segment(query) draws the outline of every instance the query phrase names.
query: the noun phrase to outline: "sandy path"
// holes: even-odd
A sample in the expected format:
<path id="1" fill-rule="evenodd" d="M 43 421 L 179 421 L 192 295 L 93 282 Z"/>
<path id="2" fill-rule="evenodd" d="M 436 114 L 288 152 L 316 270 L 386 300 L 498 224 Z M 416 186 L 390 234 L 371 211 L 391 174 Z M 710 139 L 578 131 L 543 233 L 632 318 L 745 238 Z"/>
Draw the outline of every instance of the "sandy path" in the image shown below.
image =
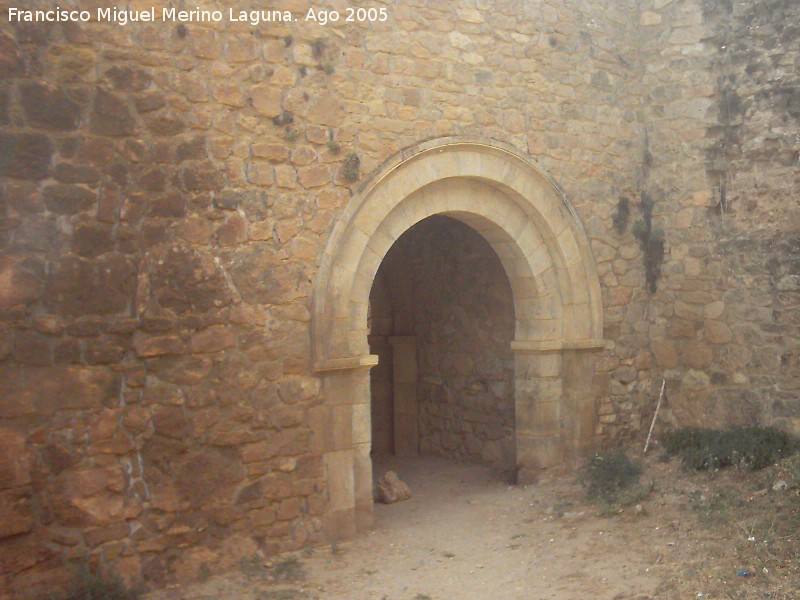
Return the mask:
<path id="1" fill-rule="evenodd" d="M 497 599 L 637 598 L 650 596 L 658 581 L 651 572 L 651 557 L 629 544 L 625 533 L 611 520 L 593 518 L 594 512 L 576 497 L 575 507 L 566 506 L 562 498 L 581 494 L 570 476 L 552 477 L 531 487 L 511 487 L 485 467 L 455 463 L 432 457 L 401 461 L 384 461 L 375 467 L 377 473 L 393 467 L 415 492 L 412 500 L 392 505 L 376 505 L 374 530 L 340 545 L 336 556 L 317 554 L 305 563 L 319 598 L 401 599 L 427 595 L 432 598 Z"/>
<path id="2" fill-rule="evenodd" d="M 796 581 L 800 581 L 791 538 L 795 521 L 800 524 L 800 505 L 794 505 L 796 493 L 767 493 L 769 473 L 757 476 L 734 473 L 718 478 L 681 472 L 677 464 L 648 459 L 642 483 L 653 482 L 654 489 L 642 503 L 642 512 L 630 508 L 612 517 L 598 515 L 598 508 L 587 503 L 574 474 L 553 472 L 542 476 L 533 486 L 510 486 L 485 466 L 460 464 L 431 456 L 401 461 L 390 459 L 375 463 L 376 476 L 392 468 L 411 486 L 415 496 L 402 503 L 375 506 L 375 527 L 350 540 L 281 556 L 193 585 L 162 590 L 148 595 L 146 600 L 309 600 L 313 599 L 380 600 L 685 600 L 689 598 L 756 598 L 795 599 Z M 745 535 L 736 523 L 744 518 L 755 529 L 758 517 L 765 524 L 764 537 L 769 535 L 777 518 L 790 520 L 781 555 L 774 539 L 768 542 Z M 275 583 L 274 575 L 286 566 L 302 567 L 303 576 Z M 738 578 L 737 572 L 746 565 L 756 575 Z"/>

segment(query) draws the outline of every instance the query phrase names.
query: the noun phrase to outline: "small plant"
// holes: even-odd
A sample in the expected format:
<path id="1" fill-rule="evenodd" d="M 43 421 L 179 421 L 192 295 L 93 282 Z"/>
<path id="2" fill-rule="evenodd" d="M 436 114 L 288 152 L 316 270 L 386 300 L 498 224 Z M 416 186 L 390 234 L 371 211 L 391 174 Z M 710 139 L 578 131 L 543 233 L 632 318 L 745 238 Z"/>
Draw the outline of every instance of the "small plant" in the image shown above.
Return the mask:
<path id="1" fill-rule="evenodd" d="M 343 175 L 345 180 L 352 183 L 358 180 L 360 175 L 360 158 L 355 152 L 351 152 L 346 155 L 343 164 Z"/>
<path id="2" fill-rule="evenodd" d="M 338 155 L 341 151 L 341 147 L 339 143 L 332 139 L 327 142 L 327 147 L 330 152 L 334 155 Z"/>
<path id="3" fill-rule="evenodd" d="M 638 482 L 642 469 L 640 464 L 630 460 L 621 449 L 608 452 L 598 452 L 593 455 L 584 471 L 584 485 L 588 499 L 598 501 L 602 504 L 611 505 L 628 502 L 622 494 Z"/>
<path id="4" fill-rule="evenodd" d="M 333 63 L 331 62 L 326 62 L 321 65 L 321 68 L 326 74 L 331 75 L 336 72 L 335 71 L 335 67 Z"/>
<path id="5" fill-rule="evenodd" d="M 242 557 L 239 561 L 239 571 L 248 578 L 255 578 L 257 577 L 263 579 L 267 577 L 267 571 L 260 556 L 256 555 L 249 557 Z"/>
<path id="6" fill-rule="evenodd" d="M 652 226 L 652 213 L 654 202 L 650 195 L 643 192 L 641 198 L 640 206 L 643 218 L 635 222 L 632 228 L 632 233 L 639 240 L 643 253 L 647 289 L 652 293 L 657 292 L 657 282 L 661 272 L 661 266 L 663 262 L 665 238 L 663 231 Z"/>
<path id="7" fill-rule="evenodd" d="M 667 433 L 661 443 L 670 456 L 680 456 L 682 463 L 688 470 L 715 470 L 731 466 L 742 466 L 750 470 L 759 470 L 795 453 L 798 448 L 798 441 L 787 434 L 774 428 L 745 427 L 726 430 L 717 430 L 698 428 L 677 429 Z"/>
<path id="8" fill-rule="evenodd" d="M 106 571 L 100 566 L 92 567 L 87 560 L 83 560 L 75 570 L 72 587 L 65 595 L 51 596 L 51 600 L 136 600 L 141 597 L 142 591 L 136 588 L 128 588 L 119 575 Z"/>
<path id="9" fill-rule="evenodd" d="M 287 582 L 297 581 L 305 578 L 305 574 L 302 565 L 298 559 L 294 557 L 289 557 L 277 563 L 271 568 L 270 573 L 274 581 Z"/>
<path id="10" fill-rule="evenodd" d="M 617 209 L 612 219 L 615 230 L 620 234 L 623 233 L 628 223 L 630 215 L 630 204 L 628 198 L 620 198 L 617 205 Z"/>
<path id="11" fill-rule="evenodd" d="M 296 129 L 287 126 L 284 137 L 286 141 L 290 143 L 295 142 L 298 138 L 298 133 Z"/>
<path id="12" fill-rule="evenodd" d="M 317 60 L 319 60 L 323 57 L 326 47 L 326 43 L 324 39 L 319 38 L 314 40 L 311 44 L 312 52 L 313 57 Z"/>
<path id="13" fill-rule="evenodd" d="M 294 120 L 294 116 L 289 112 L 285 111 L 280 114 L 273 117 L 272 121 L 274 125 L 279 126 L 285 126 L 291 124 Z"/>

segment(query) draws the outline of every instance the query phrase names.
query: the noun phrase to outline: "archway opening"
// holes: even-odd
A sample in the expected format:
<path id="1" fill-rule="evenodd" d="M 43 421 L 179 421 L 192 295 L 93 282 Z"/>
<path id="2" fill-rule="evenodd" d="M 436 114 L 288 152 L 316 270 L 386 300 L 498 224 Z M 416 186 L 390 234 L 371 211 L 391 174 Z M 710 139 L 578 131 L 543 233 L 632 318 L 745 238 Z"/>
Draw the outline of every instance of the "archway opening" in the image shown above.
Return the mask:
<path id="1" fill-rule="evenodd" d="M 379 361 L 369 350 L 369 296 L 382 262 L 400 236 L 428 217 L 443 215 L 463 223 L 487 241 L 502 264 L 513 294 L 514 336 L 510 345 L 514 360 L 514 440 L 518 481 L 529 481 L 538 471 L 571 461 L 591 447 L 596 418 L 593 351 L 604 347 L 600 286 L 589 243 L 575 210 L 547 175 L 506 146 L 493 141 L 450 139 L 428 141 L 403 151 L 387 162 L 359 187 L 335 223 L 325 248 L 314 289 L 311 340 L 315 371 L 321 379 L 323 403 L 309 413 L 314 449 L 323 455 L 328 501 L 323 524 L 330 537 L 347 535 L 373 521 L 370 371 Z M 398 348 L 410 355 L 402 336 L 394 336 L 393 354 L 394 382 L 398 382 Z M 409 384 L 418 378 L 400 368 Z M 394 432 L 394 443 L 406 438 Z M 402 363 L 413 368 L 416 360 Z"/>
<path id="2" fill-rule="evenodd" d="M 482 463 L 511 474 L 515 467 L 515 432 L 514 359 L 511 349 L 515 324 L 512 290 L 503 265 L 490 244 L 473 227 L 441 214 L 421 220 L 400 236 L 387 253 L 378 270 L 370 293 L 369 330 L 370 353 L 379 356 L 379 364 L 371 370 L 371 454 L 380 460 L 383 455 L 407 456 L 436 455 L 462 461 Z"/>

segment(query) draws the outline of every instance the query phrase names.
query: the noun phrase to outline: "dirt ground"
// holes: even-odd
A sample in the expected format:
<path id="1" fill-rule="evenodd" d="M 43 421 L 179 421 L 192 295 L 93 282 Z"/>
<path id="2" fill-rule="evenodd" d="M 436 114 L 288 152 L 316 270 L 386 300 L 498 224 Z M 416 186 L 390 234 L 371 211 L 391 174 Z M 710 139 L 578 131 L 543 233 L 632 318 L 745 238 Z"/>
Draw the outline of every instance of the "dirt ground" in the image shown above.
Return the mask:
<path id="1" fill-rule="evenodd" d="M 641 500 L 622 509 L 589 504 L 575 473 L 551 472 L 528 487 L 512 486 L 486 467 L 430 457 L 399 461 L 387 460 L 375 465 L 376 476 L 393 468 L 415 493 L 411 500 L 391 505 L 376 505 L 374 528 L 344 542 L 243 565 L 237 571 L 190 586 L 162 590 L 147 596 L 147 600 L 200 599 L 272 600 L 313 599 L 397 600 L 614 599 L 625 600 L 702 598 L 800 600 L 800 490 L 789 463 L 754 473 L 734 470 L 715 473 L 686 473 L 675 459 L 664 463 L 658 450 L 647 458 L 641 480 Z"/>

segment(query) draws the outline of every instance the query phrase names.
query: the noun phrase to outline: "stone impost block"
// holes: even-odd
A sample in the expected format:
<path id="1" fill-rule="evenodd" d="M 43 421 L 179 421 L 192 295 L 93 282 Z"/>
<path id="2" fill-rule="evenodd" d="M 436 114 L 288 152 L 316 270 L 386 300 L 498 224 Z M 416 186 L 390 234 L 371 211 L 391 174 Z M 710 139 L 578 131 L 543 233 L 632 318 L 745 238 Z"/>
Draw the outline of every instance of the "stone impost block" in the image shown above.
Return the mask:
<path id="1" fill-rule="evenodd" d="M 328 490 L 330 512 L 346 511 L 352 511 L 355 505 L 354 453 L 352 449 L 325 453 L 323 458 Z"/>

